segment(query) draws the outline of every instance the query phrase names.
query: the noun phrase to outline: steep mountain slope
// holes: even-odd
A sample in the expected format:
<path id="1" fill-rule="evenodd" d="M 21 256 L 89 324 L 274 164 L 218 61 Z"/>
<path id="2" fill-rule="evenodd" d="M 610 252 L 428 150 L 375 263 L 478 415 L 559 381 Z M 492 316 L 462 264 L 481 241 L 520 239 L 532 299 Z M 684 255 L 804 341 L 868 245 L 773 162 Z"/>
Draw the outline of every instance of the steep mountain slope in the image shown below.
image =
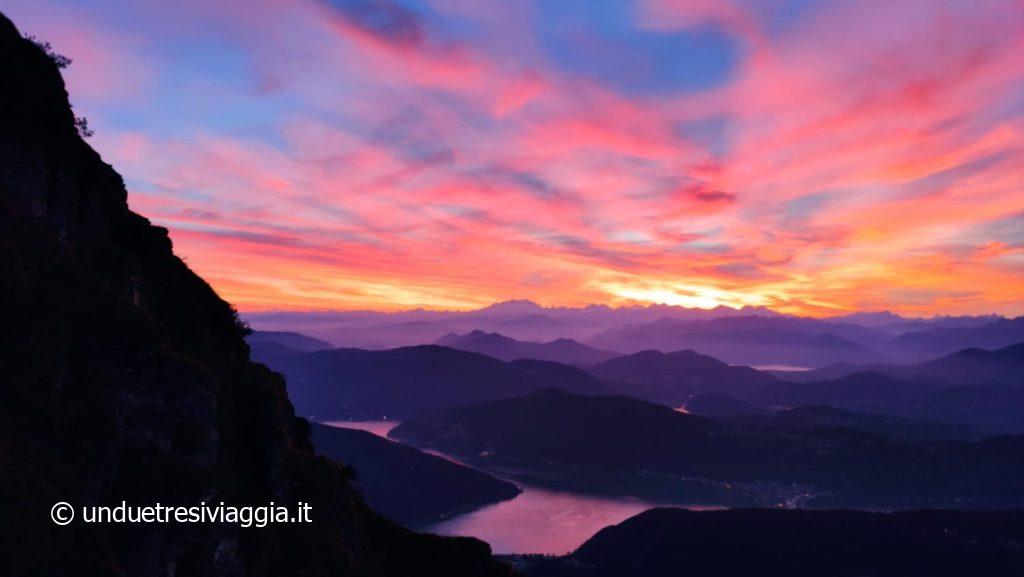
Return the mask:
<path id="1" fill-rule="evenodd" d="M 561 338 L 542 343 L 518 340 L 499 334 L 477 330 L 464 334 L 450 334 L 438 340 L 436 344 L 457 349 L 481 353 L 505 361 L 511 361 L 519 359 L 530 359 L 552 361 L 568 364 L 595 364 L 620 355 L 616 353 L 592 348 L 571 339 Z"/>
<path id="2" fill-rule="evenodd" d="M 0 14 L 0 312 L 5 320 L 0 347 L 4 372 L 0 393 L 0 534 L 5 575 L 410 575 L 428 567 L 437 574 L 500 575 L 507 570 L 490 558 L 486 544 L 467 539 L 450 540 L 407 532 L 369 509 L 348 482 L 348 470 L 313 453 L 306 421 L 295 418 L 280 377 L 249 361 L 243 331 L 230 306 L 173 254 L 167 232 L 128 210 L 123 180 L 78 136 L 63 81 L 53 61 Z M 310 503 L 313 522 L 244 529 L 232 524 L 53 524 L 48 511 L 58 500 L 83 505 L 227 503 L 232 506 Z"/>
<path id="3" fill-rule="evenodd" d="M 666 353 L 650 350 L 615 358 L 589 368 L 591 373 L 606 381 L 610 387 L 635 397 L 675 407 L 682 405 L 693 395 L 703 393 L 743 394 L 752 392 L 775 382 L 775 377 L 745 366 L 730 366 L 712 357 L 687 350 Z"/>
<path id="4" fill-rule="evenodd" d="M 509 364 L 481 354 L 432 345 L 425 345 L 378 351 L 355 349 L 335 349 L 286 356 L 256 357 L 287 377 L 289 395 L 300 414 L 324 420 L 335 418 L 375 419 L 382 418 L 401 419 L 420 412 L 428 412 L 461 404 L 515 396 L 555 384 L 583 393 L 600 392 L 600 382 L 575 367 L 540 361 L 517 361 Z"/>
<path id="5" fill-rule="evenodd" d="M 311 423 L 314 444 L 318 453 L 348 465 L 355 471 L 355 483 L 375 510 L 406 526 L 424 526 L 487 504 L 513 498 L 521 492 L 517 486 L 482 472 L 383 438 L 366 431 L 342 428 Z"/>

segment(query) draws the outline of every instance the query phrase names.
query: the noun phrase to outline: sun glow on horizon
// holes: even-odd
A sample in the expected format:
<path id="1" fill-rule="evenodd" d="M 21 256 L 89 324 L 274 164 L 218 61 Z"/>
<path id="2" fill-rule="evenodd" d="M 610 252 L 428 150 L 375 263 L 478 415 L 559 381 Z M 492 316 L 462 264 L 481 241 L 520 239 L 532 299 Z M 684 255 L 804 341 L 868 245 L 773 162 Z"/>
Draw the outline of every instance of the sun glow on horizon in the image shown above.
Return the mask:
<path id="1" fill-rule="evenodd" d="M 659 304 L 689 308 L 712 309 L 722 306 L 737 309 L 747 306 L 757 307 L 770 305 L 771 300 L 761 296 L 723 290 L 713 287 L 679 283 L 642 283 L 633 286 L 616 282 L 606 282 L 598 285 L 604 291 L 618 299 L 636 303 Z"/>

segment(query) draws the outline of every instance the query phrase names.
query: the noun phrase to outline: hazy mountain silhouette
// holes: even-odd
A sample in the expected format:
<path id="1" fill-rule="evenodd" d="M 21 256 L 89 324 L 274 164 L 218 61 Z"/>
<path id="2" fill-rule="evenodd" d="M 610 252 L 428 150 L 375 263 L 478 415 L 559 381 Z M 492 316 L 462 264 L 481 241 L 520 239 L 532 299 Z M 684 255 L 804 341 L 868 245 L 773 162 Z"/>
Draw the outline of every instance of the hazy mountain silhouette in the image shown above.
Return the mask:
<path id="1" fill-rule="evenodd" d="M 1024 539 L 1024 512 L 913 511 L 889 513 L 834 511 L 744 509 L 721 511 L 691 511 L 663 508 L 648 510 L 621 523 L 601 530 L 566 558 L 516 557 L 517 568 L 527 577 L 677 577 L 682 571 L 692 577 L 775 575 L 810 577 L 853 575 L 869 575 L 879 577 L 959 577 L 964 575 L 1017 576 L 1024 565 L 1024 550 L 1015 545 Z"/>
<path id="2" fill-rule="evenodd" d="M 887 358 L 867 345 L 882 342 L 888 335 L 866 327 L 793 317 L 740 316 L 698 321 L 683 321 L 664 319 L 650 323 L 623 326 L 605 331 L 586 342 L 590 346 L 626 352 L 635 352 L 648 349 L 667 351 L 691 349 L 732 364 L 760 365 L 777 364 L 817 367 L 839 362 L 871 363 Z"/>
<path id="3" fill-rule="evenodd" d="M 959 351 L 948 356 L 909 367 L 903 374 L 928 379 L 934 382 L 969 385 L 998 385 L 1024 387 L 1024 343 L 1018 343 L 992 351 L 973 348 Z"/>
<path id="4" fill-rule="evenodd" d="M 821 319 L 834 323 L 860 325 L 895 335 L 932 329 L 955 328 L 969 328 L 978 327 L 1003 318 L 998 315 L 956 316 L 941 315 L 927 318 L 909 318 L 887 311 L 876 311 L 872 312 L 858 312 L 845 315 Z"/>
<path id="5" fill-rule="evenodd" d="M 1019 343 L 992 351 L 975 348 L 966 349 L 935 359 L 914 364 L 903 365 L 887 364 L 859 365 L 845 363 L 832 365 L 809 371 L 795 372 L 772 372 L 781 379 L 802 382 L 812 382 L 837 378 L 859 372 L 874 372 L 905 379 L 926 381 L 932 383 L 948 385 L 998 385 L 1016 387 L 1024 386 L 1024 343 Z"/>
<path id="6" fill-rule="evenodd" d="M 516 485 L 496 478 L 488 474 L 383 438 L 369 432 L 311 423 L 312 439 L 317 452 L 347 465 L 355 471 L 354 483 L 363 493 L 370 506 L 391 519 L 410 527 L 425 526 L 484 505 L 513 498 L 521 492 Z"/>
<path id="7" fill-rule="evenodd" d="M 487 544 L 471 539 L 446 539 L 407 531 L 368 509 L 341 466 L 313 453 L 306 421 L 295 418 L 281 378 L 249 360 L 243 329 L 230 306 L 173 254 L 167 232 L 128 209 L 123 179 L 80 138 L 61 76 L 53 59 L 0 15 L 0 238 L 0 289 L 5 327 L 0 345 L 4 375 L 0 396 L 0 532 L 4 575 L 251 575 L 408 575 L 426 572 L 448 575 L 503 575 L 509 570 L 490 558 Z M 76 506 L 224 503 L 234 506 L 309 503 L 315 522 L 278 524 L 250 530 L 231 523 L 72 524 L 62 528 L 51 521 L 50 508 L 61 500 Z"/>
<path id="8" fill-rule="evenodd" d="M 245 337 L 250 347 L 250 356 L 254 360 L 272 367 L 282 363 L 286 359 L 303 353 L 332 348 L 330 343 L 298 333 L 283 331 L 265 331 L 252 333 Z"/>
<path id="9" fill-rule="evenodd" d="M 856 313 L 840 317 L 817 319 L 783 315 L 758 307 L 699 309 L 662 305 L 611 307 L 596 304 L 583 307 L 543 307 L 528 300 L 508 301 L 469 311 L 430 311 L 421 309 L 397 312 L 355 311 L 250 313 L 245 318 L 259 330 L 296 331 L 320 338 L 340 347 L 379 349 L 433 343 L 450 334 L 464 334 L 475 330 L 497 333 L 516 340 L 543 343 L 559 339 L 570 339 L 601 350 L 630 353 L 648 349 L 670 351 L 690 348 L 733 364 L 764 365 L 789 365 L 819 367 L 841 362 L 860 364 L 916 361 L 970 347 L 990 349 L 1024 341 L 1024 330 L 1019 319 L 1006 319 L 993 315 L 912 319 L 886 312 Z"/>
<path id="10" fill-rule="evenodd" d="M 553 361 L 568 364 L 595 364 L 620 355 L 613 352 L 599 350 L 579 343 L 571 339 L 562 338 L 543 343 L 516 340 L 497 333 L 490 333 L 479 330 L 460 335 L 453 333 L 446 335 L 437 341 L 436 344 L 457 349 L 481 353 L 505 361 L 511 361 L 519 359 L 531 359 Z"/>
<path id="11" fill-rule="evenodd" d="M 583 307 L 543 307 L 530 301 L 520 300 L 497 303 L 477 310 L 465 311 L 430 311 L 421 309 L 397 312 L 356 311 L 249 313 L 245 319 L 259 330 L 281 330 L 302 332 L 331 342 L 338 347 L 381 349 L 433 343 L 450 333 L 462 334 L 476 330 L 498 333 L 517 340 L 543 342 L 564 338 L 577 340 L 586 339 L 608 329 L 625 325 L 651 322 L 660 319 L 694 320 L 746 315 L 775 316 L 774 311 L 750 306 L 739 310 L 721 306 L 714 309 L 695 309 L 664 305 L 628 306 L 615 308 L 604 305 L 591 305 Z"/>
<path id="12" fill-rule="evenodd" d="M 967 348 L 976 348 L 990 350 L 1002 348 L 1017 343 L 1024 342 L 1024 316 L 1011 319 L 997 319 L 979 326 L 948 328 L 944 327 L 906 333 L 889 341 L 886 346 L 900 354 L 920 359 L 949 354 Z"/>
<path id="13" fill-rule="evenodd" d="M 865 311 L 823 319 L 829 322 L 841 324 L 849 324 L 874 328 L 884 328 L 903 323 L 913 323 L 918 319 L 908 319 L 890 311 Z"/>
<path id="14" fill-rule="evenodd" d="M 848 316 L 830 320 L 860 324 L 896 335 L 934 329 L 973 328 L 981 326 L 1003 318 L 998 315 L 958 316 L 939 316 L 928 318 L 902 318 L 897 315 L 891 316 L 892 322 L 875 322 L 879 317 L 870 317 L 865 318 L 856 313 Z"/>
<path id="15" fill-rule="evenodd" d="M 578 367 L 556 362 L 531 359 L 518 359 L 508 363 L 510 367 L 514 368 L 517 372 L 544 387 L 556 386 L 560 388 L 585 394 L 603 394 L 617 391 L 613 388 L 607 385 L 586 371 Z"/>
<path id="16" fill-rule="evenodd" d="M 663 353 L 653 349 L 611 359 L 587 369 L 593 374 L 606 381 L 609 387 L 635 397 L 676 407 L 683 405 L 692 395 L 702 393 L 750 393 L 776 381 L 775 377 L 745 366 L 731 366 L 712 357 L 687 350 Z"/>
<path id="17" fill-rule="evenodd" d="M 525 315 L 535 315 L 544 313 L 544 308 L 540 305 L 527 299 L 518 299 L 498 302 L 472 312 L 476 315 L 481 316 L 497 316 L 501 317 Z"/>
<path id="18" fill-rule="evenodd" d="M 977 442 L 911 441 L 833 427 L 773 429 L 723 424 L 624 396 L 583 396 L 548 388 L 522 397 L 463 406 L 406 420 L 389 435 L 414 445 L 452 453 L 478 466 L 507 472 L 529 482 L 576 490 L 655 497 L 676 502 L 707 502 L 733 504 L 747 500 L 763 504 L 800 503 L 819 506 L 992 508 L 1024 506 L 1024 437 L 1000 437 Z"/>
<path id="19" fill-rule="evenodd" d="M 1019 343 L 992 351 L 974 348 L 962 350 L 937 359 L 909 365 L 878 364 L 872 365 L 834 365 L 811 371 L 792 373 L 773 373 L 780 378 L 796 382 L 781 382 L 749 395 L 747 399 L 761 406 L 796 406 L 821 403 L 860 410 L 932 420 L 962 427 L 972 428 L 989 434 L 1024 433 L 1024 345 Z"/>
<path id="20" fill-rule="evenodd" d="M 460 328 L 447 322 L 435 322 L 423 320 L 416 321 L 363 324 L 345 324 L 316 333 L 339 347 L 380 350 L 433 343 L 444 336 Z"/>
<path id="21" fill-rule="evenodd" d="M 309 352 L 320 350 L 335 348 L 328 342 L 295 332 L 283 331 L 254 331 L 246 337 L 246 341 L 251 347 L 264 344 L 275 344 L 279 345 L 300 351 Z"/>
<path id="22" fill-rule="evenodd" d="M 266 359 L 269 366 L 287 377 L 289 396 L 300 414 L 326 420 L 335 418 L 402 419 L 415 413 L 433 411 L 461 404 L 515 396 L 555 384 L 548 379 L 582 393 L 596 393 L 602 390 L 600 383 L 574 367 L 528 362 L 506 363 L 485 355 L 433 345 L 426 345 L 379 351 L 352 349 L 334 349 Z"/>

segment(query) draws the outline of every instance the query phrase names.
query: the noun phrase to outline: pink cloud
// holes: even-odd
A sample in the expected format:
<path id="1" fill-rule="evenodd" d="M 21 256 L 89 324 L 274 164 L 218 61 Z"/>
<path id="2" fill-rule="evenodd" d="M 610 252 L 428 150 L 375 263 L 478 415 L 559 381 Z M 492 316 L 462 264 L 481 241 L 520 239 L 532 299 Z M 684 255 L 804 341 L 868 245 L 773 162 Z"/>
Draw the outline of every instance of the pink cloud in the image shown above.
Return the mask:
<path id="1" fill-rule="evenodd" d="M 1020 245 L 989 226 L 1024 212 L 1024 119 L 1019 105 L 1024 81 L 1024 13 L 1019 2 L 991 0 L 979 4 L 894 2 L 838 3 L 810 11 L 783 30 L 771 30 L 761 3 L 700 0 L 651 0 L 636 7 L 637 26 L 666 35 L 714 26 L 742 44 L 735 68 L 720 86 L 684 94 L 637 97 L 563 72 L 548 59 L 531 29 L 535 7 L 511 3 L 515 18 L 482 3 L 435 0 L 435 18 L 456 18 L 483 34 L 448 38 L 404 13 L 384 28 L 319 2 L 212 5 L 191 1 L 170 11 L 169 21 L 221 28 L 248 55 L 243 84 L 213 79 L 218 97 L 239 103 L 256 127 L 235 120 L 182 134 L 132 127 L 105 129 L 94 141 L 132 183 L 132 207 L 170 227 L 178 249 L 229 298 L 244 308 L 342 308 L 354 306 L 469 306 L 523 295 L 551 305 L 625 301 L 690 285 L 727 303 L 769 303 L 783 310 L 820 314 L 858 308 L 892 308 L 914 313 L 998 311 L 1024 314 Z M 135 35 L 61 13 L 55 6 L 18 4 L 15 9 L 44 36 L 77 60 L 67 76 L 75 99 L 124 105 L 140 116 L 160 74 Z M 720 123 L 720 150 L 680 128 L 709 118 Z M 949 246 L 967 246 L 963 256 L 949 256 Z"/>

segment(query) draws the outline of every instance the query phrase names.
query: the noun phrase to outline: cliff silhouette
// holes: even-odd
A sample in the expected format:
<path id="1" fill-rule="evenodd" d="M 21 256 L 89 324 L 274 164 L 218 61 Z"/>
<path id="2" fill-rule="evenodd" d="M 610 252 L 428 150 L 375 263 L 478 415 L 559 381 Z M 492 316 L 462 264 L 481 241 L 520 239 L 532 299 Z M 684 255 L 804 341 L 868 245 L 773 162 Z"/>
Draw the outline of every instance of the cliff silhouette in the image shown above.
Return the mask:
<path id="1" fill-rule="evenodd" d="M 486 544 L 472 539 L 421 535 L 400 528 L 367 507 L 344 466 L 314 454 L 307 421 L 295 417 L 281 377 L 249 359 L 244 329 L 230 306 L 173 254 L 168 232 L 128 209 L 124 181 L 80 136 L 57 63 L 0 14 L 0 310 L 5 321 L 0 344 L 3 377 L 0 390 L 0 552 L 5 575 L 413 575 L 505 575 L 509 569 L 493 560 Z M 58 500 L 80 505 L 116 505 L 123 500 L 135 505 L 195 505 L 200 502 L 250 505 L 310 503 L 313 522 L 244 529 L 231 524 L 52 524 L 48 511 Z"/>

